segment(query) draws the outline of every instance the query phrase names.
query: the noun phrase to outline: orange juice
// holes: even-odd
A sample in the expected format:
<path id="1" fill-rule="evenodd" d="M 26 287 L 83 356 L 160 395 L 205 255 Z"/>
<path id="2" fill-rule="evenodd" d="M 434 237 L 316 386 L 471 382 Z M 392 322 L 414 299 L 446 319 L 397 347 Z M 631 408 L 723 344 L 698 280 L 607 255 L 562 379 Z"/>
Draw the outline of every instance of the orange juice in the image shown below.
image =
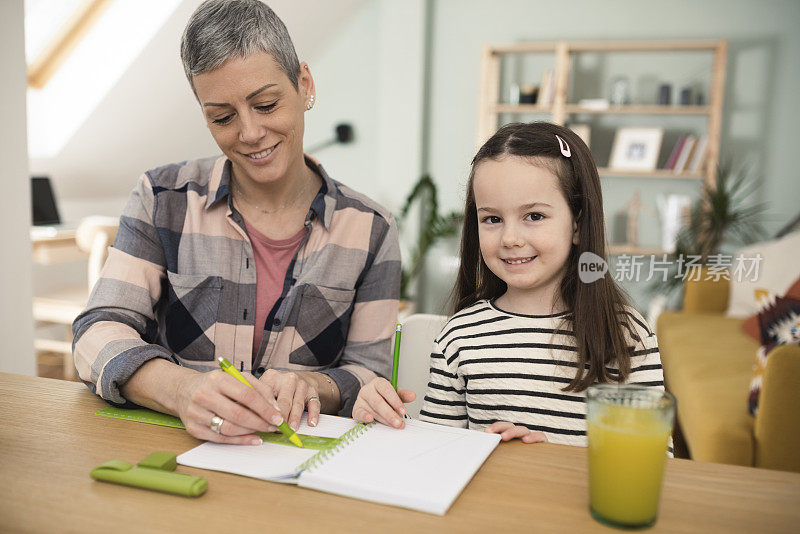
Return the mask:
<path id="1" fill-rule="evenodd" d="M 668 443 L 672 422 L 672 413 L 666 414 L 662 410 L 646 407 L 600 402 L 590 409 L 587 418 L 590 500 L 592 513 L 601 520 L 628 526 L 642 526 L 652 523 L 656 517 Z"/>

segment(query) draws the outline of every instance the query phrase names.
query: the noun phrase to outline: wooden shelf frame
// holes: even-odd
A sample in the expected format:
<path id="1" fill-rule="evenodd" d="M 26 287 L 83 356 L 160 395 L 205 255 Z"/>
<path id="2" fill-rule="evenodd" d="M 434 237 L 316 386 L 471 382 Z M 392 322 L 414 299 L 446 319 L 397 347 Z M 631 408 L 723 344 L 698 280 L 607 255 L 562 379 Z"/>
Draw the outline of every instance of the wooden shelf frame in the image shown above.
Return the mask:
<path id="1" fill-rule="evenodd" d="M 606 167 L 598 167 L 598 173 L 600 177 L 621 177 L 642 178 L 665 179 L 678 179 L 703 180 L 705 177 L 702 172 L 692 172 L 688 171 L 678 172 L 666 169 L 657 169 L 653 171 L 640 171 L 624 169 L 618 169 Z"/>
<path id="2" fill-rule="evenodd" d="M 565 104 L 565 110 L 566 114 L 627 114 L 650 115 L 711 115 L 711 106 L 689 106 L 671 105 L 667 106 L 653 105 L 635 105 L 611 106 L 602 109 L 582 106 L 575 104 Z M 495 104 L 490 108 L 497 113 L 553 113 L 554 105 L 520 104 L 501 104 Z"/>
<path id="3" fill-rule="evenodd" d="M 609 244 L 607 247 L 607 254 L 617 256 L 621 255 L 638 256 L 655 256 L 660 260 L 667 251 L 657 247 L 636 246 L 625 244 Z"/>
<path id="4" fill-rule="evenodd" d="M 711 39 L 709 40 L 665 40 L 619 41 L 566 41 L 571 52 L 631 52 L 654 51 L 713 51 L 719 46 L 720 40 Z M 493 45 L 489 47 L 498 54 L 521 54 L 555 52 L 560 44 L 565 41 L 534 41 Z"/>
<path id="5" fill-rule="evenodd" d="M 558 41 L 517 43 L 484 46 L 482 52 L 477 141 L 478 147 L 496 131 L 500 114 L 548 114 L 550 121 L 564 125 L 570 115 L 585 114 L 680 116 L 697 116 L 705 119 L 708 138 L 706 162 L 701 173 L 675 173 L 663 169 L 642 173 L 628 173 L 605 169 L 601 172 L 606 176 L 632 176 L 644 178 L 702 178 L 705 184 L 712 188 L 716 186 L 727 57 L 727 42 L 723 40 L 663 40 L 659 41 Z M 708 106 L 658 106 L 642 105 L 614 106 L 604 109 L 587 108 L 567 101 L 568 82 L 572 70 L 571 59 L 574 54 L 585 52 L 672 52 L 676 51 L 695 52 L 712 52 L 711 80 Z M 529 104 L 514 105 L 499 103 L 501 57 L 510 54 L 554 54 L 556 83 L 553 104 L 544 106 Z"/>

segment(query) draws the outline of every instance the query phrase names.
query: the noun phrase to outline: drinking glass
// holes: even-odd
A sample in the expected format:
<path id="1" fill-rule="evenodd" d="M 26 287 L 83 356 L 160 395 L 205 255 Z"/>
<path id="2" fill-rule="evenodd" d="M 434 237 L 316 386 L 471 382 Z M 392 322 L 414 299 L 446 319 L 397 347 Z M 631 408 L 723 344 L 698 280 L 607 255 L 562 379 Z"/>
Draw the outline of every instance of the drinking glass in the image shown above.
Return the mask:
<path id="1" fill-rule="evenodd" d="M 654 524 L 657 514 L 668 444 L 674 419 L 675 399 L 670 393 L 651 387 L 628 385 L 596 384 L 587 390 L 587 427 L 589 470 L 590 508 L 592 515 L 601 522 L 624 527 L 644 527 Z"/>

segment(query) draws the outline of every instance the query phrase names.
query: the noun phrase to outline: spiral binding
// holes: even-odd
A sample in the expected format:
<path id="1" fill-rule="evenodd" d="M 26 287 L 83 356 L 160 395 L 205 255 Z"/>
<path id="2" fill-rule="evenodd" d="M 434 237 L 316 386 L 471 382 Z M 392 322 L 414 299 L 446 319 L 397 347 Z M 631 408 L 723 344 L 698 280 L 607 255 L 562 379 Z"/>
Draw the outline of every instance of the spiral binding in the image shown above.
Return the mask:
<path id="1" fill-rule="evenodd" d="M 349 445 L 362 435 L 371 427 L 377 423 L 374 421 L 367 424 L 359 423 L 341 436 L 335 446 L 327 449 L 323 449 L 307 460 L 298 466 L 298 472 L 305 471 L 311 472 L 322 465 L 333 456 Z"/>

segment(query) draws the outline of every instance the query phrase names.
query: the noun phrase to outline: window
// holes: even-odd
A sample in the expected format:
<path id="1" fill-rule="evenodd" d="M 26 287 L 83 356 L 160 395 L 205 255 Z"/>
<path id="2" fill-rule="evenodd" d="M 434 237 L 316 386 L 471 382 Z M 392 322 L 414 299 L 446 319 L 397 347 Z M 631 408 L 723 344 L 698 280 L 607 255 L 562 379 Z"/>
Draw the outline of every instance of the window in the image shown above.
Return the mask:
<path id="1" fill-rule="evenodd" d="M 48 158 L 58 153 L 125 72 L 178 6 L 181 0 L 25 0 L 26 57 L 29 65 L 28 116 L 28 136 L 29 154 L 31 158 Z M 30 86 L 30 68 L 41 64 L 43 53 L 60 56 L 36 84 L 39 88 Z"/>

